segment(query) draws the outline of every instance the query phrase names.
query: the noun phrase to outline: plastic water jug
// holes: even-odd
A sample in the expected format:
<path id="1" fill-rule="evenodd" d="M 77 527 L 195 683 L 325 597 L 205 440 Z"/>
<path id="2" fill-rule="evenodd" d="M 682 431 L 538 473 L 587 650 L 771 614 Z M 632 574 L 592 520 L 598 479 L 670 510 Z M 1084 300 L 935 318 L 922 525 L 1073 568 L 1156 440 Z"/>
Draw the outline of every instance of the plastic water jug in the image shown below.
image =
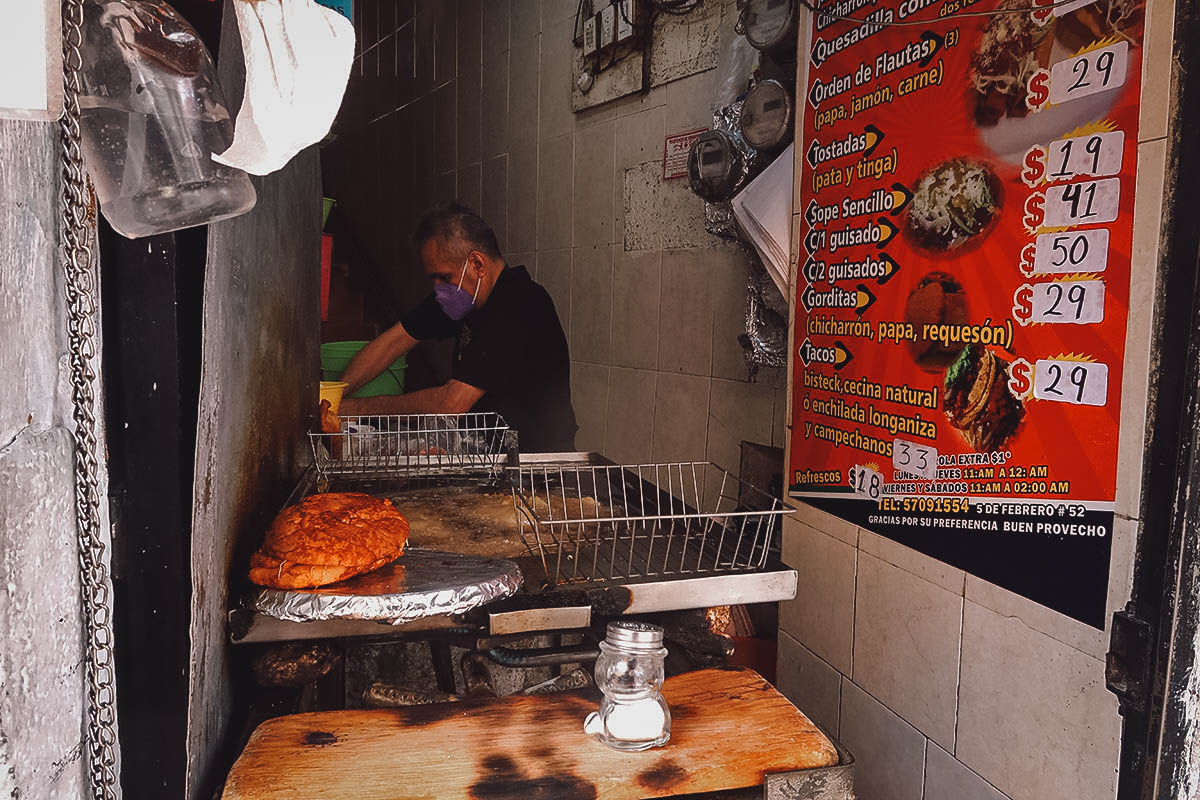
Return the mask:
<path id="1" fill-rule="evenodd" d="M 166 232 L 232 217 L 252 209 L 256 200 L 255 190 L 245 172 L 212 161 L 211 154 L 225 152 L 233 138 L 233 124 L 208 51 L 191 25 L 170 6 L 157 0 L 86 0 L 82 51 L 81 132 L 84 157 L 106 219 L 121 234 L 133 238 Z"/>

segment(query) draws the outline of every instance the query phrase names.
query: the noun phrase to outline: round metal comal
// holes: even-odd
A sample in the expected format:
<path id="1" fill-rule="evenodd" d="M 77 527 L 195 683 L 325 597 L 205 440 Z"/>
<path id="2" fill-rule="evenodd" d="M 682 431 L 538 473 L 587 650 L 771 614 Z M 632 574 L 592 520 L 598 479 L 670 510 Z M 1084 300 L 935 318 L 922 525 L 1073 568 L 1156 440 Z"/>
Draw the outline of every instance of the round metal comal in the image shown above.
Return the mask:
<path id="1" fill-rule="evenodd" d="M 776 51 L 796 46 L 798 13 L 796 0 L 748 0 L 744 9 L 745 35 L 750 44 L 758 50 Z"/>
<path id="2" fill-rule="evenodd" d="M 768 80 L 760 83 L 749 92 L 744 102 L 740 118 L 740 126 L 743 137 L 750 146 L 760 150 L 768 150 L 784 144 L 791 139 L 793 120 L 793 102 L 790 90 L 778 81 Z"/>
<path id="3" fill-rule="evenodd" d="M 689 154 L 688 165 L 689 182 L 693 191 L 705 200 L 716 201 L 727 199 L 732 195 L 742 172 L 743 155 L 732 135 L 724 130 L 715 129 L 703 132 L 693 145 Z"/>

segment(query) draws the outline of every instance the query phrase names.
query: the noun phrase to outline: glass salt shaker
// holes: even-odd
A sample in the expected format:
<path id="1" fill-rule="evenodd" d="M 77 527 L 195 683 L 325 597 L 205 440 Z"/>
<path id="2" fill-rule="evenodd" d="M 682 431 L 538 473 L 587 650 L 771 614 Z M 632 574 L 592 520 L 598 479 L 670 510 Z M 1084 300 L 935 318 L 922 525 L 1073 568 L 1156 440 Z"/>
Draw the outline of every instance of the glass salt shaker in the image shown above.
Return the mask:
<path id="1" fill-rule="evenodd" d="M 584 732 L 613 748 L 626 751 L 639 751 L 666 744 L 670 737 L 671 717 L 669 708 L 661 693 L 664 677 L 664 661 L 667 651 L 663 646 L 663 629 L 658 626 L 634 621 L 617 621 L 608 623 L 605 641 L 599 644 L 601 652 L 595 666 L 595 680 L 604 695 L 598 712 L 590 713 L 584 724 Z"/>

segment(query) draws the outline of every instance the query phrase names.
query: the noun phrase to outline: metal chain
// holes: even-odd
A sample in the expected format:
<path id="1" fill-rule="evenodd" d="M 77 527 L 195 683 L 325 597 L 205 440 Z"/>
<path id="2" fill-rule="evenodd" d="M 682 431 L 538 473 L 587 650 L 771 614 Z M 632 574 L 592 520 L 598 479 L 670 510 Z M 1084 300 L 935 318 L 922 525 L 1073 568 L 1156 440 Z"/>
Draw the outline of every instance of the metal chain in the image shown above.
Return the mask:
<path id="1" fill-rule="evenodd" d="M 78 548 L 85 636 L 85 672 L 87 685 L 86 736 L 90 796 L 95 800 L 116 800 L 118 792 L 115 676 L 114 672 L 112 619 L 104 540 L 100 530 L 95 381 L 97 300 L 92 241 L 95 207 L 81 153 L 79 94 L 81 90 L 83 0 L 64 0 L 63 11 L 64 113 L 60 124 L 63 153 L 64 265 L 68 314 L 67 319 L 74 420 L 75 488 Z"/>

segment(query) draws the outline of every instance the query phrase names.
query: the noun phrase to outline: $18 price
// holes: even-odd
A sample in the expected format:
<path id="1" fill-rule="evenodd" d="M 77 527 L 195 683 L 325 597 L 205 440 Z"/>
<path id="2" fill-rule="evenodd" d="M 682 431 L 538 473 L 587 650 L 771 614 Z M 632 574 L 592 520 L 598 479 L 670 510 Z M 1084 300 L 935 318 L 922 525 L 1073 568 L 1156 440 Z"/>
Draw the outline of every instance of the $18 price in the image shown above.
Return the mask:
<path id="1" fill-rule="evenodd" d="M 868 467 L 860 465 L 855 465 L 849 470 L 850 485 L 855 494 L 866 498 L 878 503 L 882 498 L 883 482 L 883 476 L 878 472 Z"/>

